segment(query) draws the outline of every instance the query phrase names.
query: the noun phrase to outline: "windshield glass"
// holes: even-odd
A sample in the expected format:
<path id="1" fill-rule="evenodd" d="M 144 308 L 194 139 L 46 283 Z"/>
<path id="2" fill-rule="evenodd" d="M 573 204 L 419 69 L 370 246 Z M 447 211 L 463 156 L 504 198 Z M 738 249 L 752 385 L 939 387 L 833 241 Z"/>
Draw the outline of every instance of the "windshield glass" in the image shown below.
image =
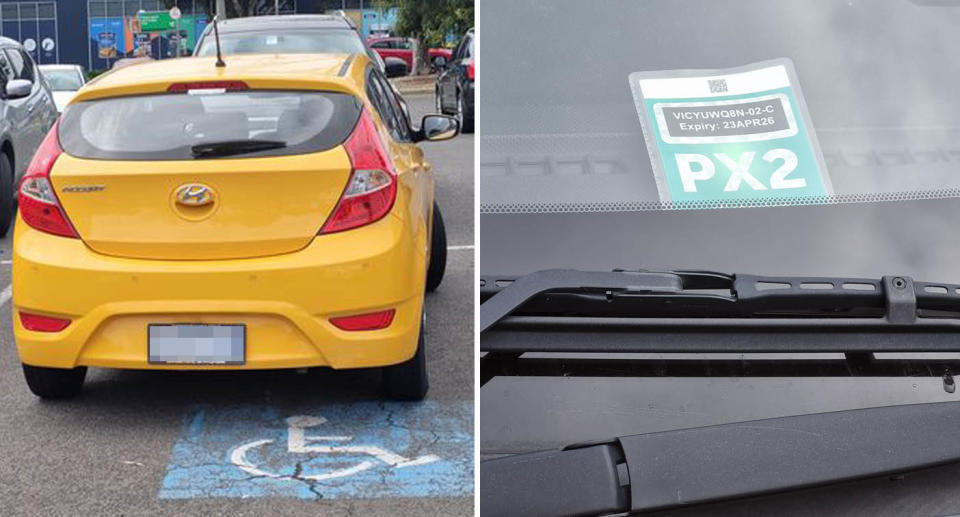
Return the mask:
<path id="1" fill-rule="evenodd" d="M 960 225 L 960 104 L 953 88 L 960 78 L 954 50 L 960 38 L 960 1 L 903 0 L 794 2 L 785 0 L 685 0 L 610 1 L 591 9 L 576 1 L 494 0 L 478 13 L 485 32 L 480 58 L 486 65 L 481 97 L 480 181 L 481 227 L 480 266 L 483 274 L 517 275 L 550 268 L 601 270 L 620 268 L 712 270 L 755 274 L 864 277 L 903 274 L 921 280 L 960 282 L 955 226 Z M 678 123 L 735 122 L 773 117 L 773 126 L 733 127 L 733 134 L 703 134 Z M 526 31 L 521 24 L 532 19 L 549 21 L 550 30 Z M 783 167 L 777 187 L 791 187 L 799 177 L 807 181 L 803 188 L 773 188 L 774 174 Z M 767 73 L 748 88 L 736 78 Z M 753 132 L 765 137 L 787 130 L 783 137 L 751 141 Z M 718 141 L 690 143 L 681 139 L 707 136 Z M 687 193 L 677 164 L 686 166 Z M 748 116 L 722 116 L 735 108 Z M 680 86 L 695 81 L 693 95 Z M 569 34 L 585 35 L 568 46 Z"/>
<path id="2" fill-rule="evenodd" d="M 81 102 L 69 106 L 61 120 L 59 133 L 61 145 L 68 154 L 85 158 L 171 160 L 195 158 L 194 147 L 203 144 L 230 142 L 250 140 L 280 142 L 286 146 L 247 153 L 241 156 L 287 155 L 322 151 L 338 145 L 349 135 L 360 113 L 356 98 L 346 94 L 327 92 L 260 91 L 240 91 L 199 95 L 169 94 L 121 97 Z"/>
<path id="3" fill-rule="evenodd" d="M 222 53 L 226 55 L 260 53 L 329 53 L 342 54 L 365 53 L 365 48 L 359 37 L 354 31 L 345 29 L 323 29 L 325 30 L 265 31 L 234 33 L 220 33 Z M 197 52 L 197 56 L 211 56 L 216 54 L 216 45 L 212 34 L 207 34 Z"/>
<path id="4" fill-rule="evenodd" d="M 508 3 L 514 15 L 485 24 L 483 59 L 488 64 L 482 96 L 481 185 L 483 213 L 618 211 L 866 203 L 960 196 L 960 144 L 960 105 L 954 89 L 960 78 L 954 52 L 959 42 L 960 3 L 917 0 L 791 2 L 784 0 L 745 0 L 737 2 L 651 0 L 609 2 L 594 10 L 575 0 L 495 2 L 498 6 L 480 13 L 500 12 Z M 551 31 L 524 31 L 517 25 L 531 19 L 550 20 Z M 570 34 L 590 35 L 568 46 Z M 754 74 L 751 85 L 743 86 L 744 74 Z"/>
<path id="5" fill-rule="evenodd" d="M 41 69 L 43 75 L 46 79 L 53 91 L 75 91 L 80 89 L 83 84 L 82 79 L 77 71 L 73 70 L 59 70 Z"/>

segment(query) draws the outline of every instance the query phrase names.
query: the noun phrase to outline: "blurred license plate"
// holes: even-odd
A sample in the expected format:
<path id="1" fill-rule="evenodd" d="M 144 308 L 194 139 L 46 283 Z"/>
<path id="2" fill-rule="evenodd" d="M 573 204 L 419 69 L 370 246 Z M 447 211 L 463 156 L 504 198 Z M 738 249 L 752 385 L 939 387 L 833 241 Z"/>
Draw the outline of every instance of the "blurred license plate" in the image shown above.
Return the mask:
<path id="1" fill-rule="evenodd" d="M 154 364 L 208 364 L 241 365 L 245 363 L 245 325 L 224 325 L 178 324 L 173 325 L 153 324 L 148 326 L 148 361 Z"/>

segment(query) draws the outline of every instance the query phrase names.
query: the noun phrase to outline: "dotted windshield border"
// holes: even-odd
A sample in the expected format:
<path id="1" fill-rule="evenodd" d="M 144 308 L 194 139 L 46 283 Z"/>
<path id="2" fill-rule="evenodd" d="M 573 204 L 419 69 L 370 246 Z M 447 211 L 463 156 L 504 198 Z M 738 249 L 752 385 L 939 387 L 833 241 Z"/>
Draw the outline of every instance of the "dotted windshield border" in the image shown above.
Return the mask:
<path id="1" fill-rule="evenodd" d="M 660 210 L 710 210 L 715 209 L 779 207 L 908 201 L 960 198 L 960 188 L 951 188 L 914 192 L 853 194 L 755 199 L 684 201 L 672 202 L 650 201 L 577 203 L 480 204 L 480 214 L 575 213 L 616 212 L 636 212 Z"/>

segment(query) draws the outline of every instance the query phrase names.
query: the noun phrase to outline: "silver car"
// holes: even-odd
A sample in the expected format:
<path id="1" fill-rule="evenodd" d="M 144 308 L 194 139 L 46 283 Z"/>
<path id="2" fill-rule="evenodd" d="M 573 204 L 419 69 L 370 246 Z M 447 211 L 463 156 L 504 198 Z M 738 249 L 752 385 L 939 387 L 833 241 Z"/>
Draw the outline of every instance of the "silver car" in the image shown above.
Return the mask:
<path id="1" fill-rule="evenodd" d="M 43 77 L 50 89 L 58 112 L 62 112 L 71 99 L 75 96 L 77 92 L 86 82 L 86 78 L 84 70 L 80 65 L 72 64 L 47 64 L 43 65 L 38 65 Z"/>
<path id="2" fill-rule="evenodd" d="M 0 135 L 0 237 L 6 234 L 13 220 L 16 185 L 24 174 L 37 148 L 58 117 L 52 94 L 33 60 L 17 41 L 0 36 Z"/>

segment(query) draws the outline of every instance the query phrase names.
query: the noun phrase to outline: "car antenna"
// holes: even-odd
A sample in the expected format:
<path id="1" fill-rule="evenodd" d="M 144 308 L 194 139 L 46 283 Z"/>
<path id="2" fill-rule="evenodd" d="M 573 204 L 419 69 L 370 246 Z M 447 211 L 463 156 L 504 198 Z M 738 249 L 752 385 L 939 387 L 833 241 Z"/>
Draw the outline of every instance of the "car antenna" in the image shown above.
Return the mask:
<path id="1" fill-rule="evenodd" d="M 217 56 L 217 60 L 215 65 L 217 68 L 221 68 L 226 67 L 226 63 L 222 60 L 221 48 L 218 29 L 218 24 L 217 24 L 219 15 L 215 15 L 213 18 L 213 26 L 216 46 Z"/>

